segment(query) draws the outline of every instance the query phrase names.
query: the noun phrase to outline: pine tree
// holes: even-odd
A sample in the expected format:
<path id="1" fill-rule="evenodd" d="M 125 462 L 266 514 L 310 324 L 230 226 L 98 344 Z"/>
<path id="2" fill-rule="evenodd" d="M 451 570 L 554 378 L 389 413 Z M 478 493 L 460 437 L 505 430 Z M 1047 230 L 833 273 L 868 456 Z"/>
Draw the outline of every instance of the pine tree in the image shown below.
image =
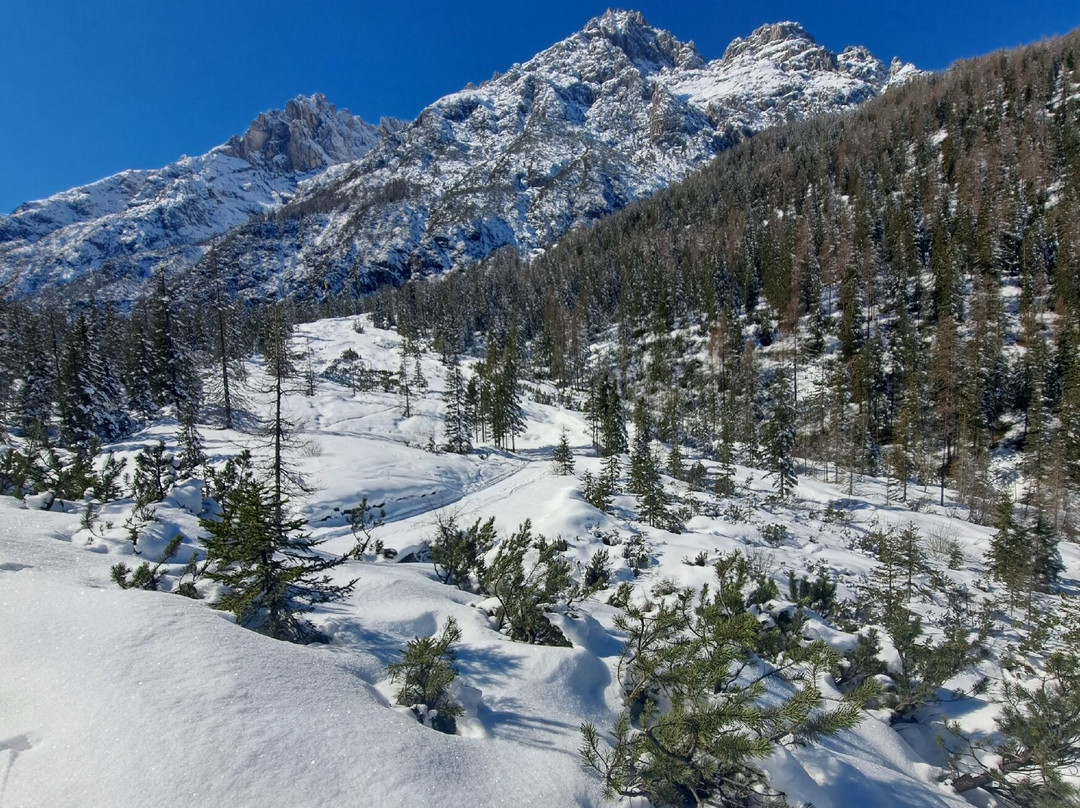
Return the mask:
<path id="1" fill-rule="evenodd" d="M 533 537 L 531 521 L 527 519 L 517 530 L 500 543 L 490 564 L 485 567 L 480 575 L 481 590 L 499 601 L 497 617 L 511 639 L 532 644 L 570 647 L 571 644 L 559 628 L 551 623 L 543 612 L 560 601 L 571 586 L 569 563 L 562 557 L 554 543 L 546 540 L 543 535 Z"/>
<path id="2" fill-rule="evenodd" d="M 164 500 L 176 479 L 176 469 L 173 462 L 173 455 L 167 452 L 163 440 L 152 446 L 145 446 L 135 457 L 132 481 L 133 497 L 136 508 Z"/>
<path id="3" fill-rule="evenodd" d="M 447 355 L 444 360 L 445 387 L 444 392 L 445 413 L 444 424 L 446 450 L 458 454 L 467 454 L 471 451 L 473 426 L 470 420 L 466 385 L 456 356 Z"/>
<path id="4" fill-rule="evenodd" d="M 615 623 L 627 636 L 619 666 L 626 707 L 617 720 L 606 744 L 593 724 L 583 724 L 581 754 L 584 764 L 601 774 L 606 797 L 646 797 L 653 805 L 750 805 L 764 799 L 764 774 L 755 764 L 787 737 L 808 743 L 861 721 L 861 701 L 870 693 L 869 688 L 848 693 L 839 703 L 827 707 L 817 678 L 835 664 L 837 655 L 821 642 L 789 650 L 795 660 L 773 666 L 755 655 L 754 649 L 762 644 L 760 623 L 744 606 L 745 566 L 741 575 L 730 557 L 717 564 L 715 588 L 678 591 L 673 598 L 643 606 L 627 604 Z M 762 695 L 783 692 L 778 688 L 768 688 L 768 681 L 789 681 L 786 698 L 763 700 Z"/>
<path id="5" fill-rule="evenodd" d="M 568 442 L 567 431 L 563 429 L 560 435 L 560 439 L 553 452 L 553 469 L 557 475 L 564 476 L 573 474 L 574 470 L 574 461 L 572 452 Z"/>
<path id="6" fill-rule="evenodd" d="M 300 616 L 317 605 L 342 599 L 352 591 L 356 579 L 345 584 L 336 584 L 328 573 L 347 559 L 319 554 L 315 549 L 323 542 L 314 540 L 303 529 L 302 520 L 287 515 L 288 502 L 276 496 L 274 476 L 257 474 L 250 455 L 245 452 L 227 462 L 224 471 L 214 479 L 213 492 L 221 512 L 217 516 L 200 520 L 207 557 L 206 577 L 225 586 L 226 591 L 214 606 L 233 613 L 239 624 L 279 639 L 302 643 L 326 641 L 326 637 Z"/>

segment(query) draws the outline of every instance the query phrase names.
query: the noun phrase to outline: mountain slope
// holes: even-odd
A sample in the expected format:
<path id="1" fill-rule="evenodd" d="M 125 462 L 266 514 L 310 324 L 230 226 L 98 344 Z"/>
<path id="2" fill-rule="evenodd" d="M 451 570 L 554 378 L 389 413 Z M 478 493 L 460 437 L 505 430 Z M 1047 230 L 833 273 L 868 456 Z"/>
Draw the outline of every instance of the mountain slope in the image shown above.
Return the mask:
<path id="1" fill-rule="evenodd" d="M 409 126 L 388 125 L 378 131 L 317 98 L 295 100 L 282 112 L 260 116 L 245 134 L 201 157 L 185 158 L 162 170 L 129 172 L 25 206 L 0 222 L 0 276 L 17 296 L 74 282 L 110 298 L 129 299 L 157 266 L 182 277 L 204 255 L 206 242 L 228 233 L 215 250 L 235 274 L 227 285 L 250 295 L 296 293 L 304 296 L 367 291 L 382 282 L 458 268 L 506 245 L 527 252 L 551 243 L 571 228 L 590 222 L 669 185 L 746 135 L 785 121 L 850 107 L 883 91 L 895 77 L 908 77 L 914 68 L 892 72 L 861 47 L 834 54 L 820 46 L 796 23 L 770 24 L 731 44 L 723 58 L 706 63 L 693 45 L 652 27 L 634 12 L 607 12 L 570 37 L 478 87 L 470 87 L 434 102 Z"/>
<path id="2" fill-rule="evenodd" d="M 506 245 L 525 252 L 551 243 L 571 228 L 588 223 L 669 185 L 746 135 L 784 121 L 850 107 L 885 90 L 893 74 L 863 49 L 850 49 L 838 56 L 821 47 L 796 23 L 771 24 L 732 44 L 723 58 L 706 64 L 693 45 L 647 25 L 639 13 L 610 11 L 575 34 L 481 86 L 466 89 L 436 101 L 396 137 L 386 140 L 363 160 L 328 181 L 316 183 L 275 215 L 273 223 L 259 222 L 229 235 L 220 248 L 247 288 L 268 291 L 282 278 L 284 290 L 309 293 L 311 285 L 330 293 L 368 290 L 379 282 L 444 271 L 465 265 Z"/>
<path id="3" fill-rule="evenodd" d="M 106 287 L 110 296 L 122 297 L 133 291 L 157 266 L 187 268 L 202 255 L 199 245 L 292 198 L 300 183 L 329 167 L 363 157 L 397 122 L 391 121 L 378 128 L 330 104 L 320 95 L 293 98 L 282 110 L 259 114 L 245 133 L 199 157 L 184 157 L 161 169 L 127 171 L 19 208 L 9 216 L 0 218 L 0 278 L 16 295 L 31 295 L 43 287 L 73 285 L 81 292 Z"/>
<path id="4" fill-rule="evenodd" d="M 622 583 L 642 602 L 715 581 L 711 562 L 736 551 L 745 553 L 779 589 L 777 598 L 760 609 L 776 615 L 789 609 L 787 576 L 826 570 L 847 602 L 880 564 L 855 544 L 887 525 L 916 525 L 924 536 L 952 535 L 963 562 L 949 569 L 936 555 L 926 562 L 951 585 L 975 588 L 992 532 L 955 519 L 954 509 L 925 507 L 918 512 L 887 503 L 883 481 L 866 479 L 856 496 L 805 475 L 788 503 L 770 502 L 771 480 L 752 469 L 738 468 L 738 494 L 728 498 L 693 491 L 665 475 L 666 489 L 698 507 L 682 533 L 669 533 L 640 522 L 634 497 L 622 494 L 609 514 L 584 502 L 580 478 L 553 474 L 548 457 L 565 431 L 581 473 L 599 471 L 583 413 L 529 400 L 521 455 L 485 450 L 463 456 L 426 452 L 421 445 L 444 428 L 438 358 L 425 351 L 419 361 L 433 388 L 415 399 L 415 416 L 402 419 L 395 393 L 362 392 L 324 381 L 313 396 L 288 395 L 289 414 L 305 424 L 299 470 L 317 490 L 302 502 L 302 514 L 328 553 L 346 553 L 356 543 L 342 514 L 364 492 L 385 505 L 387 521 L 374 535 L 399 554 L 396 561 L 370 553 L 334 572 L 342 581 L 360 577 L 352 596 L 309 615 L 334 641 L 302 648 L 254 634 L 209 607 L 219 590 L 200 579 L 201 602 L 173 596 L 188 555 L 202 553 L 197 516 L 212 512 L 201 480 L 184 480 L 156 507 L 154 523 L 139 538 L 138 557 L 123 524 L 135 505 L 129 497 L 101 505 L 93 531 L 81 528 L 79 514 L 19 509 L 17 500 L 0 497 L 0 631 L 7 651 L 0 700 L 11 707 L 0 714 L 0 793 L 9 805 L 102 806 L 238 804 L 336 806 L 604 806 L 601 780 L 578 762 L 581 721 L 611 726 L 626 697 L 618 662 L 625 634 L 613 624 L 620 610 L 608 602 Z M 921 711 L 924 722 L 887 722 L 889 710 L 867 713 L 858 727 L 814 745 L 785 739 L 761 765 L 793 805 L 962 808 L 967 803 L 938 780 L 947 755 L 933 740 L 949 717 L 978 739 L 985 736 L 999 707 L 994 689 L 976 699 L 946 696 Z M 565 556 L 576 575 L 598 552 L 610 553 L 611 575 L 603 592 L 550 614 L 574 644 L 568 648 L 513 643 L 483 611 L 484 596 L 440 583 L 429 563 L 400 563 L 449 514 L 463 524 L 492 517 L 502 537 L 528 516 L 539 534 L 565 539 Z M 452 616 L 462 629 L 454 694 L 466 708 L 454 737 L 435 732 L 394 702 L 398 686 L 385 669 L 412 638 L 435 633 Z M 389 371 L 399 365 L 402 339 L 364 319 L 364 334 L 342 318 L 306 325 L 294 346 L 314 346 L 316 369 L 323 370 L 346 349 L 356 351 L 369 366 Z M 162 591 L 121 590 L 109 582 L 111 566 L 157 560 L 169 535 L 183 534 L 181 555 L 163 567 Z M 846 651 L 857 636 L 810 612 L 804 634 Z M 251 436 L 203 427 L 208 453 L 220 459 L 251 443 Z M 115 450 L 130 457 L 140 444 L 173 439 L 173 424 L 163 421 Z M 885 642 L 879 659 L 898 680 L 895 650 Z M 1072 547 L 1066 558 L 1072 580 L 1080 569 L 1080 553 Z M 646 550 L 643 570 L 627 552 L 637 541 Z M 913 607 L 930 619 L 940 603 L 920 601 Z M 1001 674 L 992 656 L 981 663 L 980 673 Z M 949 686 L 969 687 L 974 677 L 960 675 Z M 989 648 L 1002 655 L 1005 644 L 996 638 Z M 85 754 L 105 737 L 102 754 Z"/>

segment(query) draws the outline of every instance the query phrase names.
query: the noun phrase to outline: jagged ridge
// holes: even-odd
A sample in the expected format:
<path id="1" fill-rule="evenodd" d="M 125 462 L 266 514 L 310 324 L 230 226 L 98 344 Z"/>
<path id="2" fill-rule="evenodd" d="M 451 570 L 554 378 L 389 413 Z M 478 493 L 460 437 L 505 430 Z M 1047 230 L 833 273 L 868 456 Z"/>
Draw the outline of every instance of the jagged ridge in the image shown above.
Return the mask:
<path id="1" fill-rule="evenodd" d="M 298 100 L 284 112 L 258 117 L 246 134 L 191 162 L 243 161 L 244 171 L 267 172 L 286 187 L 261 187 L 249 197 L 238 191 L 228 217 L 216 218 L 207 205 L 185 210 L 186 169 L 203 167 L 173 164 L 173 182 L 159 188 L 160 202 L 152 216 L 174 215 L 153 235 L 171 248 L 164 254 L 136 247 L 137 261 L 126 257 L 128 220 L 139 217 L 130 205 L 119 205 L 117 227 L 102 227 L 99 218 L 80 216 L 74 233 L 64 224 L 38 238 L 31 256 L 19 231 L 33 209 L 22 209 L 0 226 L 0 270 L 7 279 L 22 270 L 21 291 L 67 281 L 106 265 L 114 272 L 94 283 L 112 287 L 120 298 L 157 265 L 183 277 L 205 249 L 198 244 L 232 230 L 214 244 L 214 266 L 230 266 L 230 286 L 247 295 L 298 294 L 306 297 L 369 290 L 378 283 L 450 270 L 470 263 L 505 245 L 526 252 L 553 242 L 571 227 L 587 224 L 677 180 L 734 142 L 764 127 L 858 104 L 888 87 L 891 71 L 861 47 L 834 54 L 816 43 L 796 22 L 767 25 L 732 43 L 722 58 L 706 64 L 695 47 L 651 26 L 637 12 L 609 12 L 588 22 L 582 30 L 487 82 L 438 99 L 407 126 L 383 126 L 377 139 L 371 129 L 352 129 L 341 113 L 318 113 Z M 375 144 L 361 160 L 343 163 L 350 150 Z M 71 210 L 88 194 L 79 188 L 66 203 Z M 123 201 L 137 194 L 108 190 Z M 37 204 L 50 208 L 64 194 Z M 314 172 L 300 185 L 297 172 Z"/>
<path id="2" fill-rule="evenodd" d="M 12 215 L 0 218 L 0 278 L 15 295 L 26 296 L 51 287 L 76 285 L 68 294 L 95 291 L 121 298 L 131 295 L 157 266 L 181 271 L 191 267 L 203 253 L 200 245 L 293 198 L 300 182 L 334 165 L 355 160 L 366 154 L 381 138 L 402 125 L 389 119 L 376 128 L 327 102 L 322 95 L 292 99 L 284 109 L 260 114 L 243 134 L 199 157 L 185 157 L 159 170 L 132 170 L 19 207 Z"/>

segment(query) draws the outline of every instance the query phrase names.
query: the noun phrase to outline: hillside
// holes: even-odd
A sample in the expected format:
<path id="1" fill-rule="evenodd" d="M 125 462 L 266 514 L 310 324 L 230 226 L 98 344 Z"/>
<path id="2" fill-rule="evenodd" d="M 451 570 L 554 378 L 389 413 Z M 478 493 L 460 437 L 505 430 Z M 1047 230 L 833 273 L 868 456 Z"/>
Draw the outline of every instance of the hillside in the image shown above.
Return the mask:
<path id="1" fill-rule="evenodd" d="M 246 133 L 200 157 L 185 158 L 159 171 L 129 172 L 22 207 L 0 221 L 0 278 L 14 298 L 52 289 L 130 304 L 157 271 L 195 296 L 218 266 L 228 266 L 228 290 L 246 298 L 297 296 L 309 299 L 368 292 L 380 284 L 460 268 L 504 246 L 527 253 L 683 178 L 728 146 L 768 126 L 852 107 L 919 73 L 910 66 L 887 67 L 861 47 L 833 54 L 795 23 L 768 25 L 732 43 L 722 58 L 706 63 L 691 43 L 683 43 L 631 12 L 607 12 L 575 34 L 488 81 L 434 101 L 411 124 L 388 120 L 378 129 L 317 98 L 293 100 L 284 111 L 261 115 Z"/>
<path id="2" fill-rule="evenodd" d="M 202 556 L 196 517 L 210 506 L 198 478 L 177 483 L 132 545 L 122 525 L 133 511 L 129 492 L 98 507 L 88 529 L 80 526 L 78 502 L 66 514 L 4 507 L 0 565 L 5 591 L 0 616 L 6 661 L 0 734 L 5 768 L 0 793 L 6 806 L 125 805 L 164 800 L 183 806 L 228 801 L 272 805 L 601 805 L 600 782 L 577 761 L 582 720 L 609 727 L 623 700 L 615 665 L 624 634 L 612 626 L 617 609 L 606 602 L 622 581 L 641 599 L 711 580 L 711 564 L 732 551 L 746 553 L 785 593 L 788 571 L 813 577 L 821 569 L 838 583 L 838 603 L 850 603 L 880 564 L 860 540 L 889 525 L 914 525 L 926 540 L 953 542 L 963 561 L 949 565 L 931 552 L 920 586 L 939 574 L 980 600 L 997 600 L 1004 590 L 986 580 L 981 565 L 992 533 L 961 520 L 951 491 L 947 507 L 886 505 L 883 481 L 861 477 L 854 496 L 804 474 L 790 499 L 777 502 L 768 476 L 740 466 L 733 496 L 696 493 L 666 475 L 663 486 L 692 512 L 678 534 L 640 522 L 633 495 L 620 494 L 607 514 L 582 500 L 581 474 L 599 470 L 582 413 L 525 400 L 526 422 L 515 455 L 484 448 L 468 455 L 432 454 L 421 446 L 442 440 L 442 379 L 435 357 L 425 353 L 419 362 L 430 389 L 415 398 L 412 418 L 402 419 L 396 393 L 362 393 L 322 380 L 313 395 L 289 395 L 287 413 L 298 423 L 301 446 L 290 456 L 315 493 L 297 503 L 315 538 L 328 540 L 322 552 L 347 553 L 354 541 L 341 513 L 365 492 L 385 507 L 385 524 L 372 533 L 397 559 L 368 555 L 334 572 L 339 581 L 359 577 L 353 594 L 310 615 L 332 642 L 302 647 L 269 639 L 234 625 L 227 615 L 173 594 L 188 555 Z M 985 640 L 988 658 L 944 684 L 914 723 L 888 724 L 889 709 L 870 710 L 857 726 L 817 745 L 782 743 L 763 763 L 771 788 L 787 793 L 792 805 L 940 806 L 969 804 L 936 781 L 946 760 L 932 742 L 946 717 L 981 738 L 997 713 L 998 659 L 1016 639 L 1006 613 L 994 612 L 1001 628 Z M 504 538 L 529 516 L 537 533 L 566 540 L 565 556 L 578 571 L 599 550 L 612 551 L 612 578 L 598 594 L 550 615 L 573 644 L 560 649 L 512 642 L 482 613 L 483 596 L 438 582 L 431 563 L 401 563 L 451 513 L 464 523 L 491 515 Z M 395 691 L 385 668 L 414 635 L 431 635 L 452 616 L 462 628 L 454 692 L 464 705 L 457 735 L 444 735 L 418 723 L 406 708 L 392 707 Z M 305 325 L 294 344 L 312 352 L 319 372 L 350 348 L 371 368 L 391 371 L 400 360 L 400 337 L 369 327 L 360 335 L 348 319 Z M 108 578 L 113 563 L 154 560 L 178 529 L 183 549 L 165 568 L 160 592 L 118 589 Z M 216 466 L 246 445 L 262 454 L 265 442 L 202 425 L 206 451 Z M 844 651 L 854 647 L 855 635 L 839 628 L 841 609 L 828 619 L 811 612 L 802 633 Z M 576 475 L 555 476 L 549 456 L 563 429 L 574 448 Z M 171 442 L 173 426 L 165 421 L 112 448 L 126 458 L 159 437 Z M 934 627 L 945 596 L 934 585 L 911 605 Z M 976 673 L 991 677 L 991 689 L 978 697 L 957 697 Z M 1080 553 L 1064 545 L 1067 587 L 1075 589 Z M 790 607 L 783 593 L 762 607 L 762 618 Z M 896 653 L 886 643 L 881 658 L 895 677 Z M 208 598 L 215 588 L 204 578 L 197 587 Z"/>
<path id="3" fill-rule="evenodd" d="M 143 283 L 156 271 L 178 272 L 192 266 L 202 254 L 204 243 L 293 198 L 301 183 L 336 165 L 357 160 L 402 123 L 389 119 L 376 128 L 316 95 L 291 99 L 283 109 L 259 114 L 245 132 L 201 156 L 183 157 L 162 169 L 132 170 L 20 207 L 9 216 L 0 216 L 0 281 L 7 297 L 23 298 L 63 289 L 68 298 L 94 294 L 110 299 L 132 300 Z"/>
<path id="4" fill-rule="evenodd" d="M 1076 536 L 1072 508 L 1080 478 L 1080 368 L 1075 359 L 1080 337 L 1080 86 L 1076 35 L 960 64 L 941 76 L 911 84 L 842 116 L 828 116 L 763 132 L 723 154 L 697 175 L 561 242 L 529 262 L 500 254 L 475 271 L 377 296 L 367 307 L 382 319 L 428 334 L 452 350 L 470 350 L 483 335 L 500 335 L 513 320 L 540 371 L 560 385 L 588 387 L 604 369 L 614 373 L 629 396 L 642 397 L 661 418 L 660 434 L 721 452 L 736 439 L 761 447 L 764 424 L 781 397 L 798 406 L 797 454 L 834 469 L 887 475 L 906 492 L 907 480 L 956 486 L 976 520 L 988 522 L 1000 491 L 1015 491 L 1066 536 Z M 590 348 L 601 340 L 613 346 L 597 363 Z M 787 386 L 767 387 L 780 369 Z"/>

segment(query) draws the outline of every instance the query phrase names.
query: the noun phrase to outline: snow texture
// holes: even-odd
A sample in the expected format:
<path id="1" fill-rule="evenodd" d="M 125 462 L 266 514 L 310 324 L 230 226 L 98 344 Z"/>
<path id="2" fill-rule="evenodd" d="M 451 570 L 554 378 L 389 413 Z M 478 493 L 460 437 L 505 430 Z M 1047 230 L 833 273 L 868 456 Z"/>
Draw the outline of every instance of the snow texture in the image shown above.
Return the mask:
<path id="1" fill-rule="evenodd" d="M 586 720 L 607 728 L 622 705 L 614 670 L 622 642 L 604 593 L 555 619 L 574 647 L 535 647 L 512 642 L 496 630 L 482 609 L 483 597 L 439 583 L 428 563 L 399 563 L 406 551 L 421 548 L 438 516 L 456 515 L 461 524 L 492 515 L 502 536 L 530 516 L 538 533 L 566 540 L 568 558 L 583 564 L 612 537 L 644 539 L 651 564 L 636 577 L 612 546 L 616 581 L 629 581 L 642 594 L 663 580 L 698 587 L 712 572 L 685 559 L 740 549 L 764 561 L 784 592 L 788 569 L 802 575 L 824 565 L 839 581 L 846 597 L 877 564 L 851 541 L 875 525 L 915 523 L 924 536 L 948 533 L 970 561 L 947 573 L 958 583 L 986 586 L 977 560 L 986 549 L 991 531 L 957 519 L 952 507 L 887 505 L 882 481 L 861 478 L 853 496 L 803 473 L 790 503 L 770 502 L 771 480 L 750 469 L 738 468 L 739 514 L 703 508 L 678 536 L 636 522 L 632 498 L 621 495 L 611 516 L 583 502 L 579 477 L 553 474 L 550 453 L 566 429 L 579 473 L 598 470 L 581 412 L 526 401 L 527 424 L 514 455 L 483 446 L 463 457 L 430 453 L 421 447 L 441 438 L 441 371 L 433 356 L 425 354 L 420 364 L 431 386 L 405 420 L 393 394 L 361 393 L 324 381 L 313 396 L 290 395 L 289 413 L 300 425 L 302 445 L 292 456 L 314 493 L 298 505 L 325 552 L 346 553 L 354 544 L 342 512 L 366 493 L 386 509 L 386 523 L 374 536 L 401 553 L 396 561 L 370 554 L 335 571 L 341 580 L 360 579 L 349 599 L 314 611 L 312 620 L 333 638 L 329 645 L 295 646 L 250 632 L 207 605 L 214 592 L 200 581 L 205 601 L 172 595 L 183 560 L 201 554 L 197 516 L 207 508 L 198 482 L 182 482 L 156 510 L 155 528 L 133 548 L 121 526 L 132 501 L 106 504 L 90 530 L 81 527 L 76 507 L 34 510 L 13 499 L 0 499 L 0 791 L 2 808 L 171 805 L 350 806 L 601 806 L 600 782 L 578 763 L 579 725 Z M 819 808 L 968 805 L 939 781 L 944 761 L 933 737 L 946 717 L 977 733 L 992 729 L 993 703 L 977 698 L 946 702 L 922 715 L 925 722 L 895 730 L 878 714 L 816 746 L 781 745 L 764 764 L 773 787 Z M 456 695 L 466 708 L 455 737 L 434 732 L 397 706 L 385 667 L 413 636 L 434 634 L 451 616 L 462 626 Z M 302 327 L 297 346 L 312 347 L 319 370 L 350 348 L 374 368 L 396 368 L 401 353 L 398 335 L 338 318 Z M 168 537 L 183 535 L 182 555 L 169 564 L 161 592 L 121 590 L 108 580 L 112 564 L 157 560 Z M 202 426 L 207 453 L 218 462 L 247 446 L 259 455 L 267 449 L 246 435 Z M 122 458 L 161 438 L 172 440 L 175 424 L 164 422 L 113 448 Z M 812 616 L 807 632 L 843 650 L 855 639 Z M 1062 547 L 1070 581 L 1080 572 L 1080 555 L 1072 545 Z M 780 523 L 787 531 L 778 547 L 764 541 L 760 527 Z M 689 496 L 682 484 L 665 477 L 666 487 Z M 824 518 L 828 505 L 844 519 Z"/>

